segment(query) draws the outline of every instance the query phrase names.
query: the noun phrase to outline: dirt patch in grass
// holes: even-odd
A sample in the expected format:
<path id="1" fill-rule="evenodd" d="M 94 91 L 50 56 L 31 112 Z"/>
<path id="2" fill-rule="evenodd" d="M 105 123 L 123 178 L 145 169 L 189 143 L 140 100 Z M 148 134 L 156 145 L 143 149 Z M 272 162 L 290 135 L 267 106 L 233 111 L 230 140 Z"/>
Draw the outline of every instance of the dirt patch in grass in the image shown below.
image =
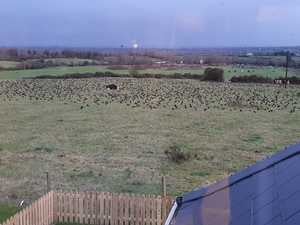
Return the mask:
<path id="1" fill-rule="evenodd" d="M 171 144 L 173 145 L 169 146 L 167 150 L 165 150 L 165 153 L 169 160 L 176 163 L 181 163 L 187 161 L 188 161 L 194 156 L 191 148 L 189 147 L 191 146 L 180 144 Z M 196 154 L 195 155 L 196 157 Z"/>

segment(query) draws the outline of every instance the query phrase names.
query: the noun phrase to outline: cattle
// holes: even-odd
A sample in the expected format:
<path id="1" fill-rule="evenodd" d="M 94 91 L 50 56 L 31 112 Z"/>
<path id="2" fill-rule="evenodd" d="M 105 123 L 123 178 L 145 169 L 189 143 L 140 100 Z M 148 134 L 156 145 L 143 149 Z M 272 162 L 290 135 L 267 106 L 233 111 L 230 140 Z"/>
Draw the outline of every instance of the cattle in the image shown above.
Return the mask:
<path id="1" fill-rule="evenodd" d="M 275 79 L 274 82 L 274 84 L 282 84 L 282 80 L 280 79 Z"/>
<path id="2" fill-rule="evenodd" d="M 278 85 L 284 84 L 289 85 L 290 83 L 290 81 L 289 80 L 281 79 L 275 79 L 274 82 L 274 84 L 280 84 Z"/>
<path id="3" fill-rule="evenodd" d="M 111 90 L 118 90 L 118 86 L 114 84 L 108 84 L 110 85 L 106 85 L 106 89 Z"/>

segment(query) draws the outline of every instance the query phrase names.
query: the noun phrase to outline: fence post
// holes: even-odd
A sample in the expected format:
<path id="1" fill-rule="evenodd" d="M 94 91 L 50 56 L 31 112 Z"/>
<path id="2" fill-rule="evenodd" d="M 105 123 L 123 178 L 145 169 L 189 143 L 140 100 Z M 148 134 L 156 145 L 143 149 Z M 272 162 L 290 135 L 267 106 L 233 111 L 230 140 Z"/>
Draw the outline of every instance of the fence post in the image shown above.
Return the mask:
<path id="1" fill-rule="evenodd" d="M 49 173 L 47 170 L 46 175 L 46 193 L 50 192 L 50 182 L 49 177 Z"/>
<path id="2" fill-rule="evenodd" d="M 162 197 L 166 198 L 165 197 L 167 196 L 166 185 L 166 181 L 165 176 L 162 176 Z"/>

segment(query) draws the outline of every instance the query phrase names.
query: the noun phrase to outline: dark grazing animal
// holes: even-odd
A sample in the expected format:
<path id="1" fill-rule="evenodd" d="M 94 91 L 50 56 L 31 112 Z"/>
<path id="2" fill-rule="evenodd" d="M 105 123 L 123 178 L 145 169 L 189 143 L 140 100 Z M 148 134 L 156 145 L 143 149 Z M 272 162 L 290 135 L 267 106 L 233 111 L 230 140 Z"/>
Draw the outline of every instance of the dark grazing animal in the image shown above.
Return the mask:
<path id="1" fill-rule="evenodd" d="M 114 84 L 108 84 L 110 85 L 106 85 L 106 89 L 113 90 L 117 90 L 118 88 L 118 86 Z"/>

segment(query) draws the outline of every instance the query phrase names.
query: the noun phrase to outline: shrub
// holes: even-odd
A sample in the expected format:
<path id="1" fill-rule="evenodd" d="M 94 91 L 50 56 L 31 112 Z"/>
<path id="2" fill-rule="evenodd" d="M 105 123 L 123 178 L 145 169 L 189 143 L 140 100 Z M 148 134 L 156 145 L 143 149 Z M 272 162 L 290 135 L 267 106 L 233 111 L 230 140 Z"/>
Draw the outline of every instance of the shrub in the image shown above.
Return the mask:
<path id="1" fill-rule="evenodd" d="M 109 71 L 105 71 L 104 74 L 104 75 L 103 74 L 103 73 L 99 76 L 102 76 L 113 76 L 118 75 L 114 73 Z"/>
<path id="2" fill-rule="evenodd" d="M 137 67 L 134 67 L 129 70 L 129 75 L 135 77 L 139 75 L 139 71 Z"/>
<path id="3" fill-rule="evenodd" d="M 204 73 L 203 80 L 206 81 L 223 82 L 224 82 L 224 70 L 219 68 L 206 68 Z"/>
<path id="4" fill-rule="evenodd" d="M 233 76 L 230 80 L 231 82 L 236 83 L 236 82 L 241 83 L 271 83 L 274 81 L 271 78 L 265 77 L 254 75 L 251 75 L 247 76 Z"/>
<path id="5" fill-rule="evenodd" d="M 27 79 L 73 79 L 90 78 L 111 77 L 123 77 L 144 78 L 155 78 L 159 79 L 163 78 L 176 79 L 192 79 L 203 80 L 203 75 L 186 73 L 185 74 L 177 73 L 165 75 L 161 74 L 155 74 L 143 73 L 143 74 L 136 72 L 138 73 L 124 74 L 119 74 L 108 71 L 104 72 L 86 73 L 77 73 L 61 75 L 55 76 L 57 75 L 44 75 L 33 77 Z"/>
<path id="6" fill-rule="evenodd" d="M 165 150 L 165 153 L 169 159 L 170 160 L 176 163 L 181 163 L 183 162 L 191 159 L 192 155 L 190 151 L 190 149 L 185 146 L 180 145 L 176 144 L 171 146 L 170 145 L 169 149 Z"/>

